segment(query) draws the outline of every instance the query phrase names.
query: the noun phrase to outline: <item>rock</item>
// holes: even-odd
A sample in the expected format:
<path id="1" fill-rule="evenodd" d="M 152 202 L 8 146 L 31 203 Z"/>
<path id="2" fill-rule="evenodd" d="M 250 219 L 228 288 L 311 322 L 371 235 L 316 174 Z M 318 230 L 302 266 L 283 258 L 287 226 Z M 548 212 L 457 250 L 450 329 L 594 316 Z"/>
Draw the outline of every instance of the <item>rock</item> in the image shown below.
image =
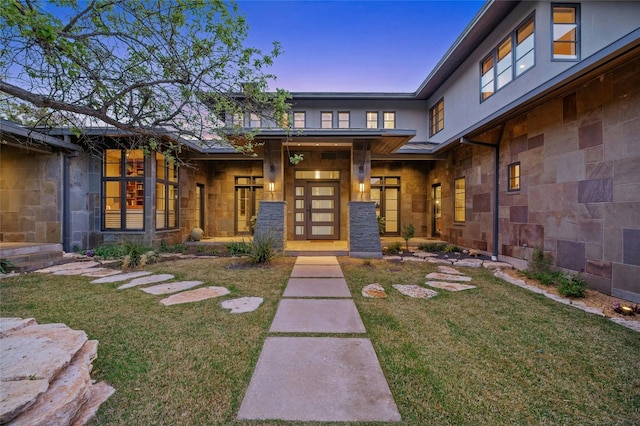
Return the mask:
<path id="1" fill-rule="evenodd" d="M 170 274 L 158 274 L 156 275 L 150 275 L 137 278 L 134 279 L 128 283 L 122 285 L 118 287 L 119 290 L 133 287 L 141 285 L 156 283 L 169 280 L 174 278 L 174 276 Z"/>
<path id="2" fill-rule="evenodd" d="M 31 380 L 5 381 L 1 382 L 0 391 L 0 424 L 4 424 L 18 415 L 27 409 L 35 403 L 38 396 L 46 391 L 49 386 L 49 381 L 44 379 L 39 380 Z"/>
<path id="3" fill-rule="evenodd" d="M 504 262 L 488 261 L 484 261 L 482 265 L 484 268 L 491 269 L 513 269 L 513 267 L 511 264 Z"/>
<path id="4" fill-rule="evenodd" d="M 426 275 L 426 278 L 431 280 L 446 281 L 457 281 L 466 282 L 471 281 L 471 277 L 466 276 L 462 275 L 451 274 L 439 273 L 433 272 L 435 273 L 430 273 Z"/>
<path id="5" fill-rule="evenodd" d="M 208 287 L 184 292 L 173 295 L 160 301 L 163 305 L 167 306 L 177 304 L 194 302 L 217 297 L 224 295 L 229 294 L 229 290 L 224 287 L 211 286 L 213 287 Z"/>
<path id="6" fill-rule="evenodd" d="M 427 299 L 438 295 L 437 291 L 426 289 L 416 285 L 393 285 L 393 287 L 401 293 L 407 296 L 414 298 L 418 298 Z"/>
<path id="7" fill-rule="evenodd" d="M 402 260 L 404 262 L 424 262 L 425 260 L 425 259 L 420 257 L 406 256 L 407 257 L 403 257 Z"/>
<path id="8" fill-rule="evenodd" d="M 91 281 L 92 284 L 96 284 L 113 283 L 127 280 L 152 274 L 151 272 L 145 271 L 137 271 L 135 272 L 130 272 L 101 278 Z"/>
<path id="9" fill-rule="evenodd" d="M 366 286 L 362 289 L 362 296 L 370 298 L 386 298 L 387 294 L 383 286 L 377 283 L 373 283 L 375 284 L 370 284 Z"/>
<path id="10" fill-rule="evenodd" d="M 99 382 L 92 385 L 90 389 L 89 397 L 85 404 L 82 406 L 80 411 L 75 418 L 71 426 L 84 426 L 90 419 L 94 417 L 100 405 L 104 402 L 115 392 L 114 388 L 103 382 Z"/>
<path id="11" fill-rule="evenodd" d="M 452 267 L 447 266 L 443 265 L 439 265 L 438 267 L 438 271 L 442 273 L 449 274 L 462 275 L 459 271 Z"/>
<path id="12" fill-rule="evenodd" d="M 60 275 L 67 276 L 82 275 L 90 272 L 94 270 L 93 266 L 88 268 L 74 269 L 69 269 L 57 271 L 53 272 L 53 275 Z"/>
<path id="13" fill-rule="evenodd" d="M 84 273 L 81 275 L 88 277 L 93 277 L 100 278 L 115 275 L 123 273 L 121 272 L 123 271 L 109 268 L 104 268 L 100 267 L 102 268 L 94 268 L 90 270 L 88 270 Z"/>
<path id="14" fill-rule="evenodd" d="M 432 258 L 427 258 L 427 260 L 425 260 L 429 263 L 436 264 L 452 265 L 452 261 L 448 259 Z"/>
<path id="15" fill-rule="evenodd" d="M 429 286 L 450 291 L 460 291 L 477 288 L 476 286 L 457 283 L 453 283 L 438 281 L 427 281 L 425 284 Z"/>
<path id="16" fill-rule="evenodd" d="M 393 255 L 394 256 L 388 255 L 384 255 L 383 258 L 383 260 L 394 261 L 402 261 L 402 257 L 401 256 Z"/>
<path id="17" fill-rule="evenodd" d="M 483 265 L 481 264 L 483 263 L 481 259 L 462 259 L 454 262 L 454 265 L 458 267 L 466 267 L 479 268 Z"/>
<path id="18" fill-rule="evenodd" d="M 29 318 L 25 319 L 19 318 L 0 318 L 0 337 L 4 337 L 4 336 L 23 328 L 36 324 L 35 318 Z"/>
<path id="19" fill-rule="evenodd" d="M 437 255 L 433 253 L 426 252 L 420 251 L 416 251 L 415 253 L 414 251 L 414 256 L 422 258 L 437 257 Z"/>
<path id="20" fill-rule="evenodd" d="M 257 297 L 245 297 L 223 301 L 220 305 L 225 309 L 230 309 L 230 313 L 245 313 L 254 311 L 263 303 L 263 298 Z"/>
<path id="21" fill-rule="evenodd" d="M 39 273 L 53 273 L 61 271 L 69 270 L 88 269 L 99 265 L 99 263 L 95 261 L 83 261 L 81 262 L 72 262 L 58 265 L 54 265 L 50 267 L 45 268 L 33 271 Z"/>
<path id="22" fill-rule="evenodd" d="M 177 282 L 173 282 L 140 289 L 149 294 L 157 295 L 164 294 L 168 294 L 189 289 L 198 286 L 204 283 L 201 281 L 181 281 Z"/>

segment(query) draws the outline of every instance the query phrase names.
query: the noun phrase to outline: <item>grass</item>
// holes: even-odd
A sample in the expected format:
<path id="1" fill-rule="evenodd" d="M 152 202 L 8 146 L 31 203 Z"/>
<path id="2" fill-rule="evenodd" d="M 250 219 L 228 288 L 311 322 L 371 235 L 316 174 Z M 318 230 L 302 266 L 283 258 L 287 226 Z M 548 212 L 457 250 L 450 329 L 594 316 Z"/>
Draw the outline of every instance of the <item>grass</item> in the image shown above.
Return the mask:
<path id="1" fill-rule="evenodd" d="M 342 268 L 401 414 L 404 425 L 515 424 L 635 424 L 640 417 L 640 335 L 606 320 L 538 296 L 493 277 L 487 270 L 462 269 L 473 278 L 477 289 L 456 293 L 441 291 L 439 296 L 428 300 L 409 299 L 392 288 L 391 284 L 424 284 L 424 275 L 436 269 L 431 264 L 341 259 Z M 174 273 L 178 279 L 200 279 L 208 285 L 224 285 L 232 294 L 219 299 L 168 307 L 158 303 L 161 296 L 151 296 L 135 288 L 117 291 L 118 284 L 92 285 L 86 277 L 29 274 L 0 280 L 0 313 L 4 316 L 34 317 L 40 323 L 60 322 L 87 332 L 90 338 L 100 340 L 93 376 L 114 386 L 118 390 L 101 408 L 92 425 L 211 425 L 292 424 L 288 422 L 240 422 L 235 419 L 293 263 L 293 258 L 275 258 L 269 266 L 253 266 L 237 258 L 163 262 L 145 267 L 157 273 Z M 233 316 L 219 306 L 221 300 L 243 296 L 263 296 L 266 302 L 255 312 Z M 359 294 L 364 285 L 377 282 L 386 287 L 388 299 L 366 299 Z"/>

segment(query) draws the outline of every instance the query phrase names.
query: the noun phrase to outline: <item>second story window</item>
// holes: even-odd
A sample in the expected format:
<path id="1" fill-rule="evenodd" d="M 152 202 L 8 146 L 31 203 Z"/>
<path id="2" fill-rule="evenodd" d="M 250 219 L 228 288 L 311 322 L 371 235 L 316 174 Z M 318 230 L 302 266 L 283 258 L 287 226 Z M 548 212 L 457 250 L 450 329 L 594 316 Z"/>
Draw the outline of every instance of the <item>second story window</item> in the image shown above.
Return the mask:
<path id="1" fill-rule="evenodd" d="M 553 60 L 566 60 L 573 61 L 579 59 L 579 32 L 578 9 L 578 5 L 552 5 L 553 49 Z"/>
<path id="2" fill-rule="evenodd" d="M 366 128 L 370 129 L 374 129 L 378 128 L 378 112 L 376 111 L 368 111 L 366 114 Z"/>
<path id="3" fill-rule="evenodd" d="M 531 17 L 526 20 L 512 33 L 506 38 L 482 60 L 480 64 L 481 74 L 480 86 L 481 96 L 481 100 L 487 99 L 500 89 L 529 69 L 535 64 L 534 19 Z"/>
<path id="4" fill-rule="evenodd" d="M 350 114 L 347 110 L 342 112 L 338 112 L 338 128 L 349 128 L 350 126 Z"/>
<path id="5" fill-rule="evenodd" d="M 444 129 L 444 99 L 440 99 L 430 110 L 430 136 L 432 136 Z"/>
<path id="6" fill-rule="evenodd" d="M 251 113 L 250 116 L 250 123 L 249 123 L 251 128 L 257 128 L 261 127 L 261 119 L 259 115 L 255 113 Z"/>
<path id="7" fill-rule="evenodd" d="M 395 112 L 389 111 L 383 113 L 383 128 L 388 129 L 394 129 L 396 126 L 396 117 Z"/>
<path id="8" fill-rule="evenodd" d="M 332 119 L 333 121 L 333 113 L 329 111 L 327 112 L 322 112 L 321 115 L 321 128 L 325 129 L 328 128 L 332 128 L 333 126 Z"/>
<path id="9" fill-rule="evenodd" d="M 305 128 L 305 120 L 306 116 L 305 112 L 294 112 L 293 115 L 293 127 L 296 128 Z"/>

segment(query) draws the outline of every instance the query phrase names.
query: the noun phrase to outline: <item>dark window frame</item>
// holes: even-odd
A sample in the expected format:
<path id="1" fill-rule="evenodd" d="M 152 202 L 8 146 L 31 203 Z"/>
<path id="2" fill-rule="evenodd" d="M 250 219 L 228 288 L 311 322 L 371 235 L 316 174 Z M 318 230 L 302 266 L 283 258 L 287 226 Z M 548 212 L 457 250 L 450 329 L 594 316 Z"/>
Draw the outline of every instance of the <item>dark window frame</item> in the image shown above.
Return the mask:
<path id="1" fill-rule="evenodd" d="M 333 111 L 321 111 L 320 124 L 320 128 L 333 128 L 334 123 L 333 122 Z M 329 115 L 330 116 L 329 127 L 325 127 L 323 124 L 327 122 L 323 119 L 324 114 L 325 115 Z"/>
<path id="2" fill-rule="evenodd" d="M 382 118 L 383 116 L 383 129 L 396 129 L 397 117 L 396 111 L 383 111 Z M 386 118 L 386 114 L 393 114 L 392 127 L 388 127 L 386 126 L 387 122 L 389 122 Z"/>
<path id="3" fill-rule="evenodd" d="M 550 16 L 551 40 L 550 38 L 551 48 L 551 62 L 577 62 L 581 60 L 581 12 L 579 3 L 551 3 Z M 557 58 L 554 53 L 556 41 L 554 39 L 554 27 L 556 24 L 554 20 L 554 12 L 555 8 L 571 8 L 575 9 L 576 23 L 576 38 L 575 42 L 576 54 L 576 58 Z"/>
<path id="4" fill-rule="evenodd" d="M 454 224 L 465 224 L 466 222 L 466 177 L 462 176 L 454 179 L 454 191 L 453 214 Z M 464 191 L 462 192 L 463 196 L 462 202 L 462 206 L 458 206 L 458 194 L 457 185 L 456 185 L 458 181 L 463 181 L 464 185 Z M 459 220 L 456 213 L 461 210 L 463 216 L 463 220 Z"/>
<path id="5" fill-rule="evenodd" d="M 338 111 L 338 128 L 345 129 L 351 128 L 351 116 L 350 111 Z M 347 125 L 348 126 L 344 127 L 340 125 L 345 121 L 341 120 L 341 114 L 346 114 L 347 116 Z"/>
<path id="6" fill-rule="evenodd" d="M 430 136 L 433 136 L 443 130 L 444 130 L 444 98 L 440 98 L 429 110 L 429 128 Z"/>
<path id="7" fill-rule="evenodd" d="M 171 159 L 164 156 L 164 178 L 162 179 L 158 178 L 158 171 L 156 165 L 156 177 L 155 181 L 157 189 L 158 184 L 164 185 L 165 191 L 164 198 L 165 224 L 159 224 L 156 220 L 156 230 L 171 230 L 179 228 L 179 204 L 180 200 L 179 193 L 180 189 L 179 182 L 179 169 L 176 160 L 171 161 Z M 175 200 L 175 225 L 173 226 L 169 225 L 170 203 L 170 187 L 174 188 Z M 173 165 L 175 176 L 175 180 L 169 180 L 171 163 Z M 155 199 L 157 207 L 158 194 L 156 193 Z M 153 159 L 157 161 L 155 154 Z"/>
<path id="8" fill-rule="evenodd" d="M 516 162 L 508 164 L 507 169 L 507 191 L 511 193 L 515 192 L 519 192 L 521 189 L 521 162 Z M 517 175 L 514 175 L 513 172 L 517 167 Z"/>
<path id="9" fill-rule="evenodd" d="M 143 156 L 142 163 L 142 176 L 135 173 L 128 174 L 128 152 L 133 150 L 113 148 L 108 148 L 103 151 L 101 170 L 101 192 L 100 196 L 101 222 L 101 232 L 120 232 L 137 233 L 144 232 L 146 227 L 144 219 L 145 215 L 147 188 L 146 181 L 148 170 L 147 159 Z M 127 198 L 128 184 L 136 184 L 134 191 L 137 191 L 137 186 L 140 181 L 142 185 L 142 227 L 138 228 L 128 227 L 126 222 L 128 217 L 127 212 Z M 106 184 L 109 182 L 114 182 L 118 184 L 119 190 L 118 203 L 120 214 L 120 227 L 107 227 L 106 213 L 109 209 L 106 200 Z M 108 150 L 120 151 L 119 172 L 119 176 L 105 176 L 106 156 Z"/>

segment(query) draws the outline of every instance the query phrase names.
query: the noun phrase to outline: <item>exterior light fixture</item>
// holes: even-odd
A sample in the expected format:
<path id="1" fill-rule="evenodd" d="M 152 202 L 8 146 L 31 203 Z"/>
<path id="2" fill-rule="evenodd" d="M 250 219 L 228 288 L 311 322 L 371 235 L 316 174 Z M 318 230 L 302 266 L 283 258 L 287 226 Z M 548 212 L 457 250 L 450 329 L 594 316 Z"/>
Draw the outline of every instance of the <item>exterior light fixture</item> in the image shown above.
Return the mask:
<path id="1" fill-rule="evenodd" d="M 273 193 L 275 188 L 275 186 L 274 182 L 269 182 L 269 192 Z"/>
<path id="2" fill-rule="evenodd" d="M 363 182 L 362 181 L 359 185 L 359 191 L 362 195 L 364 192 L 365 186 Z"/>

